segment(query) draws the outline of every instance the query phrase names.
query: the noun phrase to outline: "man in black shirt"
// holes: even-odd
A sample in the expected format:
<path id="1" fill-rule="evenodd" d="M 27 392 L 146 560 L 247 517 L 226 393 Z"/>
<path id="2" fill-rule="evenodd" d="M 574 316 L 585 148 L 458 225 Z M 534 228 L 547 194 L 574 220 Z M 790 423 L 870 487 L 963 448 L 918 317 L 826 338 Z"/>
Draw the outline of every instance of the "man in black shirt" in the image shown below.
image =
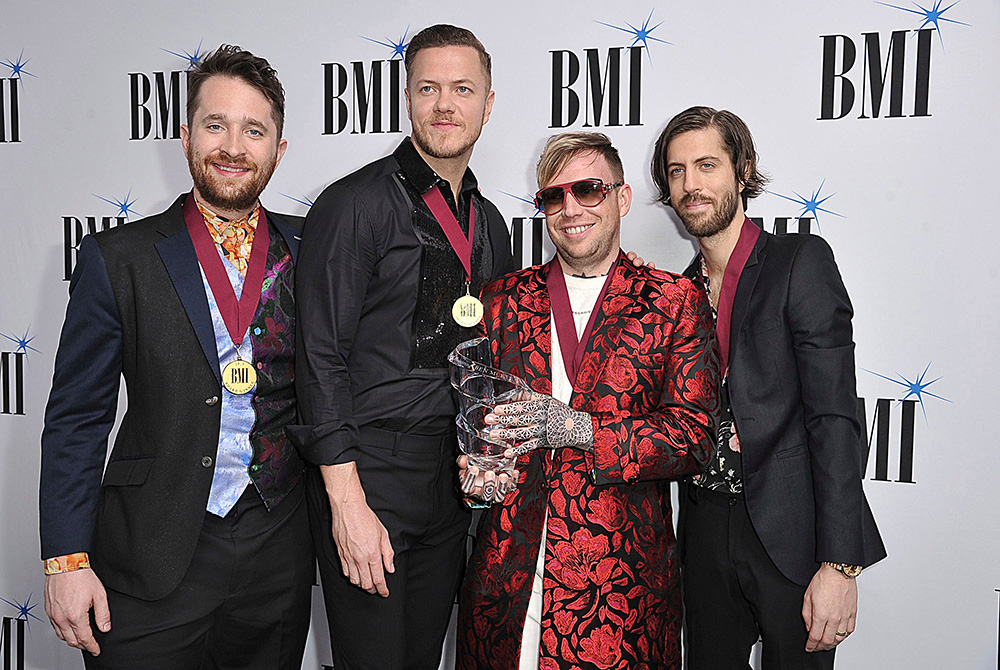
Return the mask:
<path id="1" fill-rule="evenodd" d="M 406 102 L 414 133 L 391 154 L 328 186 L 315 203 L 306 220 L 296 284 L 299 318 L 296 381 L 302 425 L 292 429 L 306 459 L 318 466 L 309 475 L 309 500 L 336 667 L 342 669 L 437 668 L 463 560 L 469 515 L 456 496 L 454 466 L 456 409 L 449 382 L 446 354 L 458 343 L 474 336 L 482 308 L 474 298 L 486 283 L 514 270 L 507 229 L 499 211 L 482 196 L 468 162 L 493 105 L 489 55 L 471 31 L 437 24 L 414 36 L 406 51 Z"/>

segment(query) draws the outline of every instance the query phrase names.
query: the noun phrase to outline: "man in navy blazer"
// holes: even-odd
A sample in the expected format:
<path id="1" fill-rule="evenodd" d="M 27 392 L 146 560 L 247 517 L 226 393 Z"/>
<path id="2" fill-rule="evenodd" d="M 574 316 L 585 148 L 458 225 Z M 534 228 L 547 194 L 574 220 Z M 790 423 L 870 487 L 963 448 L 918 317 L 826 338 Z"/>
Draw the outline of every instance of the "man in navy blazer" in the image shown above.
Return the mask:
<path id="1" fill-rule="evenodd" d="M 257 200 L 284 153 L 284 91 L 268 61 L 235 47 L 222 46 L 189 73 L 187 121 L 181 139 L 195 186 L 163 213 L 83 239 L 59 346 L 42 439 L 40 533 L 46 576 L 44 605 L 58 637 L 82 651 L 87 668 L 300 668 L 307 630 L 314 561 L 300 479 L 304 464 L 283 433 L 295 416 L 293 272 L 301 221 L 264 210 Z M 108 437 L 115 422 L 120 382 L 124 376 L 129 402 L 105 469 Z"/>
<path id="2" fill-rule="evenodd" d="M 821 237 L 806 235 L 773 236 L 759 229 L 744 213 L 748 200 L 762 193 L 767 179 L 757 170 L 757 156 L 747 124 L 730 112 L 695 106 L 673 117 L 657 141 L 651 166 L 660 201 L 674 208 L 688 232 L 697 239 L 701 252 L 685 273 L 705 287 L 716 315 L 716 330 L 723 359 L 722 418 L 716 454 L 705 471 L 683 486 L 680 534 L 689 663 L 690 670 L 747 667 L 750 649 L 761 638 L 763 668 L 833 668 L 834 648 L 855 630 L 858 573 L 886 554 L 862 487 L 863 469 L 851 321 L 853 311 L 830 248 Z"/>

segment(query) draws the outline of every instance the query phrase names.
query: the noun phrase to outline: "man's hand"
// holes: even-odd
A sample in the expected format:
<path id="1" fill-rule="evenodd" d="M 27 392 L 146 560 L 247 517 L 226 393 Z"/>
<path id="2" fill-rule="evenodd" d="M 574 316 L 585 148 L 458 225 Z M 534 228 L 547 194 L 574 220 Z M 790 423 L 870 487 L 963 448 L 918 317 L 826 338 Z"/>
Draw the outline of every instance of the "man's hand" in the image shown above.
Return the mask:
<path id="1" fill-rule="evenodd" d="M 539 448 L 553 448 L 570 447 L 590 451 L 593 447 L 593 424 L 589 414 L 577 411 L 551 396 L 536 394 L 530 400 L 515 402 L 497 406 L 484 420 L 488 426 L 493 426 L 489 434 L 492 439 L 518 444 L 504 453 L 505 458 L 518 456 Z"/>
<path id="2" fill-rule="evenodd" d="M 847 577 L 824 562 L 817 571 L 807 587 L 803 601 L 802 615 L 809 634 L 805 647 L 806 651 L 820 651 L 832 649 L 845 640 L 855 630 L 858 598 L 856 579 Z"/>
<path id="3" fill-rule="evenodd" d="M 469 466 L 467 456 L 461 455 L 457 460 L 459 471 L 460 488 L 465 495 L 489 503 L 501 503 L 508 492 L 515 488 L 518 480 L 519 474 L 515 468 L 510 475 L 505 472 L 497 473 L 491 470 L 483 471 L 475 466 Z"/>
<path id="4" fill-rule="evenodd" d="M 44 603 L 46 612 L 57 637 L 73 648 L 84 649 L 95 656 L 100 655 L 100 648 L 92 632 L 89 615 L 90 608 L 94 608 L 94 617 L 99 630 L 106 633 L 111 629 L 110 613 L 105 588 L 92 569 L 83 568 L 70 572 L 60 573 L 46 576 L 44 590 Z"/>
<path id="5" fill-rule="evenodd" d="M 354 462 L 344 464 L 320 466 L 332 510 L 332 534 L 341 562 L 343 574 L 355 585 L 372 594 L 377 593 L 385 597 L 389 595 L 384 572 L 394 573 L 394 553 L 387 531 L 376 515 L 367 504 Z"/>
<path id="6" fill-rule="evenodd" d="M 641 267 L 645 264 L 644 259 L 635 252 L 630 250 L 625 256 L 637 267 Z M 655 263 L 651 261 L 647 265 L 651 269 L 655 269 Z"/>

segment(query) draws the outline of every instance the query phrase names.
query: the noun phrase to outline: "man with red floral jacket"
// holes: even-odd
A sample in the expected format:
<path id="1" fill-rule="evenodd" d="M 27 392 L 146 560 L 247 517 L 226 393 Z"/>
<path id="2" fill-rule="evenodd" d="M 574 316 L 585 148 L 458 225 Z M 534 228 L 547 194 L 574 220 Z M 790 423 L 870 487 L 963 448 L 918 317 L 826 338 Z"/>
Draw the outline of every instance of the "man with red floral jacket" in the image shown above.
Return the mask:
<path id="1" fill-rule="evenodd" d="M 719 365 L 709 306 L 703 292 L 682 276 L 630 264 L 619 248 L 621 217 L 628 212 L 632 198 L 618 154 L 606 136 L 594 133 L 567 133 L 551 138 L 539 160 L 537 205 L 546 215 L 548 232 L 559 253 L 550 263 L 514 273 L 484 289 L 485 327 L 496 366 L 523 378 L 535 393 L 523 401 L 500 406 L 487 417 L 492 436 L 516 444 L 518 479 L 510 490 L 491 473 L 486 494 L 476 485 L 478 472 L 469 468 L 462 488 L 498 502 L 484 515 L 460 599 L 457 666 L 465 670 L 537 668 L 680 668 L 681 603 L 668 479 L 701 472 L 710 457 L 718 420 Z"/>

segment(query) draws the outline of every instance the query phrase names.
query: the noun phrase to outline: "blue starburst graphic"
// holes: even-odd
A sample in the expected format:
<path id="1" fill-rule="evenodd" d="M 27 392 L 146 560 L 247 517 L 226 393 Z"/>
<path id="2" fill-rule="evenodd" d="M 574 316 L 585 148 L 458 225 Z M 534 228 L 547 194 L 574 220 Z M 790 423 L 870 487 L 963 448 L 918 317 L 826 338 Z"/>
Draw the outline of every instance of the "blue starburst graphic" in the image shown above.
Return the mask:
<path id="1" fill-rule="evenodd" d="M 534 211 L 530 218 L 535 218 L 541 215 L 541 210 L 536 207 L 533 196 L 525 197 L 503 191 L 498 191 L 502 194 L 515 199 L 532 207 Z"/>
<path id="2" fill-rule="evenodd" d="M 36 615 L 32 611 L 39 603 L 31 604 L 31 600 L 32 594 L 30 594 L 23 604 L 17 601 L 18 600 L 11 601 L 1 597 L 0 600 L 19 611 L 15 619 L 23 619 L 28 622 L 29 632 L 30 630 L 30 618 L 33 618 L 39 621 L 43 620 Z"/>
<path id="3" fill-rule="evenodd" d="M 936 0 L 932 8 L 924 7 L 916 3 L 911 3 L 918 9 L 914 9 L 877 1 L 875 3 L 881 5 L 921 16 L 923 20 L 917 31 L 927 26 L 932 24 L 937 31 L 942 48 L 944 49 L 942 33 L 940 27 L 941 22 L 951 23 L 966 26 L 970 26 L 970 24 L 946 17 L 943 15 L 962 0 L 957 0 L 943 9 L 940 8 L 944 0 Z"/>
<path id="4" fill-rule="evenodd" d="M 802 206 L 802 209 L 798 216 L 800 218 L 808 212 L 816 222 L 818 230 L 820 225 L 819 216 L 819 212 L 822 212 L 843 218 L 845 216 L 820 206 L 837 193 L 833 193 L 821 198 L 820 195 L 825 182 L 825 178 L 819 186 L 808 199 L 794 191 L 795 198 L 768 190 L 767 192 L 778 197 L 788 200 Z"/>
<path id="5" fill-rule="evenodd" d="M 202 57 L 206 54 L 202 50 L 203 39 L 192 54 L 184 50 L 177 52 L 163 48 L 161 50 L 178 57 L 188 62 L 187 70 L 190 70 L 200 64 Z"/>
<path id="6" fill-rule="evenodd" d="M 639 28 L 635 27 L 630 22 L 625 22 L 625 26 L 619 26 L 600 21 L 594 21 L 597 23 L 604 26 L 627 33 L 633 37 L 633 42 L 628 46 L 632 47 L 641 42 L 646 51 L 650 64 L 651 60 L 649 46 L 649 41 L 658 42 L 664 44 L 671 45 L 674 43 L 652 36 L 653 31 L 663 24 L 663 20 L 651 27 L 650 26 L 653 10 L 651 10 L 649 15 Z"/>
<path id="7" fill-rule="evenodd" d="M 25 331 L 23 335 L 19 337 L 0 333 L 0 336 L 16 344 L 17 346 L 14 353 L 23 352 L 27 356 L 29 350 L 37 353 L 41 353 L 40 351 L 30 345 L 36 336 L 29 337 L 30 326 Z"/>
<path id="8" fill-rule="evenodd" d="M 9 78 L 18 80 L 23 88 L 24 75 L 38 77 L 24 68 L 30 59 L 24 59 L 24 50 L 22 49 L 16 60 L 0 59 L 0 64 L 10 69 L 10 73 Z"/>
<path id="9" fill-rule="evenodd" d="M 925 389 L 943 377 L 938 377 L 929 381 L 924 382 L 931 363 L 928 363 L 924 371 L 918 376 L 911 380 L 898 373 L 897 374 L 898 379 L 891 377 L 869 370 L 862 368 L 864 371 L 903 387 L 907 390 L 906 395 L 899 402 L 915 397 L 922 410 L 926 422 L 927 419 L 926 410 L 924 404 L 924 397 L 926 396 L 942 400 L 951 403 L 948 399 L 930 392 Z"/>
<path id="10" fill-rule="evenodd" d="M 93 194 L 97 198 L 118 208 L 118 216 L 124 216 L 128 222 L 131 215 L 141 216 L 142 215 L 132 209 L 132 205 L 137 201 L 137 198 L 130 200 L 131 196 L 131 187 L 124 199 L 120 200 L 113 198 L 109 199 L 99 195 Z"/>
<path id="11" fill-rule="evenodd" d="M 409 43 L 406 39 L 407 34 L 409 30 L 409 25 L 397 42 L 390 38 L 386 37 L 384 41 L 374 39 L 362 35 L 361 37 L 366 40 L 385 47 L 391 50 L 392 54 L 388 60 L 393 60 L 397 58 L 402 60 L 404 58 L 406 49 Z"/>
<path id="12" fill-rule="evenodd" d="M 305 196 L 302 200 L 293 196 L 282 193 L 280 195 L 309 208 L 313 207 L 314 201 Z"/>

